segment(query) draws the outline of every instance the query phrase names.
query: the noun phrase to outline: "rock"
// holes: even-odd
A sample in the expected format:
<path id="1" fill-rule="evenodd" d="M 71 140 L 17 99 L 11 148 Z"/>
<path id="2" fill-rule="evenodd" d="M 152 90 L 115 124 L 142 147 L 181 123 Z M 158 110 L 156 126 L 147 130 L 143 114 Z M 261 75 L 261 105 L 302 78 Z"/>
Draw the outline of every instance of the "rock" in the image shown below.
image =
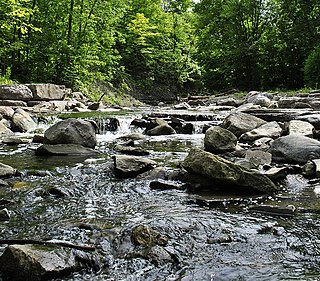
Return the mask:
<path id="1" fill-rule="evenodd" d="M 271 103 L 272 98 L 272 94 L 267 93 L 263 93 L 255 91 L 250 91 L 252 92 L 249 92 L 246 98 L 246 102 L 248 103 L 252 103 L 256 105 L 259 105 L 263 107 L 268 107 Z"/>
<path id="2" fill-rule="evenodd" d="M 254 147 L 258 147 L 260 150 L 269 149 L 270 145 L 270 143 L 274 140 L 271 138 L 267 137 L 263 137 L 261 138 L 260 138 L 254 141 L 253 145 Z"/>
<path id="3" fill-rule="evenodd" d="M 176 134 L 176 132 L 172 127 L 167 124 L 162 124 L 164 125 L 159 125 L 154 128 L 147 131 L 146 134 L 151 136 L 168 135 Z"/>
<path id="4" fill-rule="evenodd" d="M 231 132 L 218 126 L 213 126 L 206 131 L 204 141 L 204 146 L 206 151 L 214 153 L 222 153 L 234 151 L 236 147 L 237 141 L 237 137 Z"/>
<path id="5" fill-rule="evenodd" d="M 264 205 L 260 205 L 258 206 L 254 206 L 249 208 L 250 211 L 253 211 L 270 215 L 282 216 L 289 217 L 293 216 L 296 212 L 296 208 L 295 207 L 291 205 L 285 206 L 280 206 Z"/>
<path id="6" fill-rule="evenodd" d="M 228 106 L 237 107 L 243 104 L 244 101 L 229 97 L 230 98 L 226 98 L 218 100 L 217 100 L 216 104 L 219 106 Z"/>
<path id="7" fill-rule="evenodd" d="M 143 136 L 143 134 L 138 132 L 135 132 L 133 133 L 119 137 L 119 139 L 130 140 L 144 140 L 146 138 L 144 134 Z"/>
<path id="8" fill-rule="evenodd" d="M 267 164 L 267 165 L 271 164 L 272 160 L 272 155 L 271 153 L 258 150 L 248 150 L 246 153 L 245 159 L 249 161 L 251 165 L 251 168 L 256 168 L 260 166 L 260 165 L 264 165 Z"/>
<path id="9" fill-rule="evenodd" d="M 276 121 L 275 121 L 264 124 L 255 129 L 241 135 L 239 139 L 242 141 L 252 142 L 257 139 L 264 137 L 269 137 L 274 139 L 280 137 L 282 133 L 282 129 Z"/>
<path id="10" fill-rule="evenodd" d="M 96 137 L 95 128 L 92 123 L 84 120 L 76 119 L 70 118 L 72 119 L 67 119 L 59 122 L 54 125 L 45 131 L 44 136 L 44 144 L 77 144 L 81 145 L 85 147 L 94 148 L 96 145 L 97 141 Z"/>
<path id="11" fill-rule="evenodd" d="M 6 106 L 15 108 L 22 107 L 28 107 L 27 102 L 19 100 L 0 100 L 0 106 Z"/>
<path id="12" fill-rule="evenodd" d="M 0 177 L 10 177 L 16 175 L 17 171 L 17 170 L 8 165 L 1 163 L 0 164 Z"/>
<path id="13" fill-rule="evenodd" d="M 4 137 L 2 141 L 2 143 L 7 145 L 14 146 L 21 144 L 26 144 L 30 142 L 30 140 L 21 138 L 20 137 L 12 136 L 10 137 Z"/>
<path id="14" fill-rule="evenodd" d="M 62 100 L 65 96 L 65 91 L 63 87 L 58 85 L 52 84 L 27 84 L 26 86 L 31 90 L 33 98 L 33 100 Z"/>
<path id="15" fill-rule="evenodd" d="M 88 156 L 93 155 L 97 155 L 99 152 L 96 150 L 77 144 L 59 144 L 51 145 L 45 144 L 36 149 L 35 154 L 35 155 L 40 156 L 57 156 L 78 155 L 84 155 Z"/>
<path id="16" fill-rule="evenodd" d="M 309 123 L 305 121 L 297 120 L 291 120 L 288 125 L 288 133 L 289 135 L 293 134 L 297 134 L 304 135 L 304 136 L 312 138 L 313 137 L 314 127 L 314 126 Z"/>
<path id="17" fill-rule="evenodd" d="M 315 171 L 316 177 L 320 177 L 320 159 L 313 159 L 312 162 L 314 163 L 315 167 Z"/>
<path id="18" fill-rule="evenodd" d="M 77 262 L 71 250 L 68 249 L 43 247 L 39 246 L 23 245 L 12 245 L 7 247 L 4 252 L 0 257 L 0 270 L 5 276 L 11 280 L 24 281 L 38 281 L 61 277 L 69 274 L 72 272 L 77 271 L 84 267 Z"/>
<path id="19" fill-rule="evenodd" d="M 152 181 L 149 185 L 150 189 L 155 190 L 153 189 L 160 190 L 173 190 L 171 189 L 181 190 L 185 189 L 184 185 L 180 183 L 174 182 L 176 181 L 170 181 L 164 180 L 158 179 L 160 180 Z"/>
<path id="20" fill-rule="evenodd" d="M 1 120 L 0 123 L 0 136 L 7 135 L 12 135 L 13 133 L 8 127 L 4 125 L 2 121 L 4 120 Z"/>
<path id="21" fill-rule="evenodd" d="M 116 145 L 114 148 L 115 151 L 125 154 L 139 156 L 143 156 L 151 154 L 147 151 L 142 149 L 143 148 L 137 147 L 128 146 L 120 145 Z"/>
<path id="22" fill-rule="evenodd" d="M 140 225 L 135 227 L 132 231 L 131 240 L 132 238 L 133 243 L 137 245 L 141 245 L 147 248 L 149 248 L 157 245 L 159 246 L 163 246 L 167 245 L 169 239 L 166 235 L 162 235 L 161 233 L 154 229 L 148 226 L 142 225 Z"/>
<path id="23" fill-rule="evenodd" d="M 298 120 L 305 121 L 311 124 L 317 129 L 319 130 L 320 128 L 320 114 L 304 114 L 306 115 L 302 115 L 295 118 Z"/>
<path id="24" fill-rule="evenodd" d="M 27 86 L 23 85 L 0 85 L 0 99 L 3 100 L 29 100 L 33 98 L 32 92 Z"/>
<path id="25" fill-rule="evenodd" d="M 278 167 L 274 167 L 264 172 L 264 175 L 268 176 L 268 178 L 269 178 L 273 181 L 281 180 L 286 178 L 288 172 L 288 168 L 286 167 L 276 168 Z"/>
<path id="26" fill-rule="evenodd" d="M 238 137 L 244 133 L 245 133 L 254 129 L 266 123 L 263 119 L 256 117 L 246 113 L 238 112 L 240 113 L 233 113 L 226 117 L 221 125 L 221 127 L 226 129 L 230 131 L 235 135 Z"/>
<path id="27" fill-rule="evenodd" d="M 139 119 L 137 118 L 133 120 L 132 121 L 130 125 L 133 126 L 135 126 L 141 128 L 147 128 L 149 122 L 148 121 L 144 119 Z"/>
<path id="28" fill-rule="evenodd" d="M 156 166 L 157 163 L 155 161 L 145 158 L 134 156 L 119 155 L 115 155 L 114 158 L 114 169 L 116 177 L 123 178 L 133 178 L 142 173 L 152 169 Z"/>
<path id="29" fill-rule="evenodd" d="M 20 108 L 16 109 L 12 119 L 13 128 L 21 132 L 26 132 L 35 129 L 37 126 L 36 122 L 33 120 L 29 113 L 28 113 Z"/>
<path id="30" fill-rule="evenodd" d="M 276 187 L 270 179 L 261 173 L 244 168 L 220 157 L 196 148 L 192 148 L 182 164 L 182 165 L 188 172 L 198 174 L 208 178 L 216 182 L 224 183 L 240 191 L 244 191 L 245 188 L 240 189 L 236 187 L 247 187 L 249 190 L 261 193 L 271 193 L 276 190 Z"/>
<path id="31" fill-rule="evenodd" d="M 170 253 L 167 252 L 164 248 L 157 245 L 155 246 L 154 246 L 149 249 L 148 249 L 146 257 L 149 261 L 157 266 L 162 266 L 168 263 L 174 263 L 174 261 Z"/>
<path id="32" fill-rule="evenodd" d="M 0 221 L 8 221 L 10 220 L 10 216 L 9 211 L 5 208 L 3 209 L 1 209 L 0 212 Z"/>
<path id="33" fill-rule="evenodd" d="M 44 135 L 40 134 L 35 134 L 33 137 L 32 142 L 37 143 L 43 143 L 44 141 Z"/>
<path id="34" fill-rule="evenodd" d="M 191 106 L 186 102 L 185 102 L 178 104 L 174 105 L 174 109 L 181 110 L 186 110 L 191 108 Z"/>
<path id="35" fill-rule="evenodd" d="M 278 161 L 292 163 L 305 164 L 309 160 L 320 158 L 320 141 L 313 139 L 300 135 L 294 134 L 296 135 L 290 135 L 279 138 L 273 141 L 270 147 L 270 151 L 272 155 L 274 161 Z"/>
<path id="36" fill-rule="evenodd" d="M 104 107 L 102 103 L 100 102 L 94 102 L 88 105 L 88 109 L 93 110 L 98 110 L 103 108 Z"/>
<path id="37" fill-rule="evenodd" d="M 8 106 L 0 106 L 0 113 L 4 118 L 8 119 L 12 119 L 12 118 L 14 114 L 14 109 Z"/>
<path id="38" fill-rule="evenodd" d="M 302 169 L 302 173 L 303 175 L 308 177 L 313 176 L 316 174 L 316 167 L 314 162 L 313 161 L 309 161 L 304 165 L 303 165 Z"/>

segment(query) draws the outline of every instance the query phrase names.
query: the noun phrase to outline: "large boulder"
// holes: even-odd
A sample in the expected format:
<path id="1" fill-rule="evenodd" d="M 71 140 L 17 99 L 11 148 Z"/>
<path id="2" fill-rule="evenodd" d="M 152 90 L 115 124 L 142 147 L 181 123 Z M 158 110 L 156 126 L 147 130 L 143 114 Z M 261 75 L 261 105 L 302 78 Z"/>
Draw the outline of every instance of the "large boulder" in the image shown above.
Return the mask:
<path id="1" fill-rule="evenodd" d="M 212 126 L 206 131 L 204 140 L 204 144 L 205 150 L 214 153 L 222 153 L 234 151 L 236 147 L 237 141 L 237 137 L 231 132 L 230 131 L 225 129 L 218 126 Z"/>
<path id="2" fill-rule="evenodd" d="M 308 122 L 299 120 L 291 120 L 288 124 L 288 133 L 289 135 L 294 134 L 299 134 L 303 135 L 307 137 L 313 137 L 313 134 L 315 129 L 313 125 Z"/>
<path id="3" fill-rule="evenodd" d="M 20 108 L 16 109 L 12 118 L 12 121 L 13 129 L 22 132 L 26 132 L 31 130 L 36 129 L 37 125 L 38 124 L 34 121 L 29 113 Z"/>
<path id="4" fill-rule="evenodd" d="M 239 112 L 237 113 L 233 113 L 226 117 L 221 125 L 221 127 L 222 127 L 230 131 L 239 138 L 241 134 L 242 134 L 252 130 L 266 123 L 267 122 L 262 119 L 246 113 Z"/>
<path id="5" fill-rule="evenodd" d="M 14 133 L 3 123 L 5 122 L 1 122 L 4 120 L 1 120 L 0 123 L 0 136 L 4 136 L 2 135 L 8 136 L 6 135 L 11 135 Z"/>
<path id="6" fill-rule="evenodd" d="M 260 127 L 245 133 L 240 136 L 240 140 L 243 141 L 248 142 L 252 142 L 260 138 L 265 137 L 269 137 L 274 139 L 280 137 L 283 131 L 279 124 L 275 121 L 261 125 Z"/>
<path id="7" fill-rule="evenodd" d="M 25 85 L 31 90 L 33 96 L 33 100 L 62 100 L 65 96 L 65 89 L 61 86 L 53 84 L 27 84 L 29 85 Z"/>
<path id="8" fill-rule="evenodd" d="M 7 177 L 14 176 L 16 174 L 17 170 L 10 166 L 2 163 L 0 163 L 0 177 Z"/>
<path id="9" fill-rule="evenodd" d="M 29 100 L 33 98 L 32 92 L 27 86 L 23 85 L 0 85 L 0 99 L 3 100 Z"/>
<path id="10" fill-rule="evenodd" d="M 182 165 L 188 172 L 200 175 L 210 179 L 214 182 L 217 182 L 221 184 L 225 184 L 233 189 L 237 188 L 237 191 L 243 191 L 246 189 L 260 193 L 271 193 L 276 190 L 276 187 L 272 181 L 266 176 L 256 171 L 247 169 L 232 162 L 220 157 L 196 148 L 192 148 L 182 164 Z M 236 187 L 246 187 L 242 189 Z"/>
<path id="11" fill-rule="evenodd" d="M 283 162 L 305 164 L 309 160 L 320 158 L 320 141 L 301 135 L 297 134 L 294 134 L 282 137 L 281 137 L 273 141 L 270 147 L 270 152 L 272 153 L 272 157 L 274 161 L 278 161 Z"/>
<path id="12" fill-rule="evenodd" d="M 77 262 L 76 258 L 70 250 L 61 249 L 36 246 L 26 245 L 11 245 L 6 248 L 4 252 L 0 257 L 0 270 L 9 280 L 24 281 L 36 281 L 52 279 L 67 275 L 84 267 Z"/>
<path id="13" fill-rule="evenodd" d="M 149 159 L 136 156 L 116 155 L 114 157 L 114 169 L 116 177 L 123 178 L 133 178 L 139 175 L 140 174 L 155 168 L 157 163 L 154 161 Z"/>
<path id="14" fill-rule="evenodd" d="M 94 148 L 97 142 L 96 136 L 95 129 L 94 125 L 90 122 L 84 120 L 71 118 L 71 119 L 64 120 L 57 123 L 45 131 L 44 138 L 44 144 L 79 144 L 85 147 Z"/>

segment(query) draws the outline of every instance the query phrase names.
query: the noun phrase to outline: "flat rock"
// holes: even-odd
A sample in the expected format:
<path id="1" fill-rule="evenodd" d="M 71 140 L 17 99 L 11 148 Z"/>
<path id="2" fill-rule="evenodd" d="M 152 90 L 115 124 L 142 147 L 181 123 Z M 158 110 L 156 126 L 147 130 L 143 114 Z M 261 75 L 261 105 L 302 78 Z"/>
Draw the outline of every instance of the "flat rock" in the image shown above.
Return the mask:
<path id="1" fill-rule="evenodd" d="M 143 173 L 152 169 L 158 164 L 154 161 L 149 159 L 136 156 L 116 155 L 114 157 L 114 169 L 116 177 L 123 178 L 133 178 L 137 176 L 142 173 Z"/>
<path id="2" fill-rule="evenodd" d="M 300 120 L 291 120 L 288 125 L 288 133 L 289 135 L 293 134 L 297 134 L 304 135 L 304 136 L 312 138 L 313 137 L 313 133 L 315 129 L 313 125 L 308 122 Z"/>
<path id="3" fill-rule="evenodd" d="M 51 145 L 45 144 L 36 149 L 35 154 L 39 156 L 46 156 L 44 155 L 51 156 L 57 156 L 78 155 L 97 155 L 99 152 L 96 150 L 77 144 L 61 144 Z"/>
<path id="4" fill-rule="evenodd" d="M 65 89 L 61 86 L 53 84 L 26 84 L 27 87 L 31 90 L 32 94 L 32 99 L 35 100 L 61 100 L 64 98 L 65 94 Z"/>
<path id="5" fill-rule="evenodd" d="M 114 147 L 114 150 L 121 153 L 130 155 L 141 156 L 149 155 L 150 153 L 148 151 L 144 150 L 143 149 L 139 147 L 135 147 L 122 145 L 119 144 Z"/>

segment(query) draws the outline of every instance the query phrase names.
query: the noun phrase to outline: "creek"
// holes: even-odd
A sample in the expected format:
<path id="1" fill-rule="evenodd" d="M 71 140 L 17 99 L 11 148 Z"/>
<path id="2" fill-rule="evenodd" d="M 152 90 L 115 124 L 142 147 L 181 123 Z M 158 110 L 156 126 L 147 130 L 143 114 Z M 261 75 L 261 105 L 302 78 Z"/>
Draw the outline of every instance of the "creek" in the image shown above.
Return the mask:
<path id="1" fill-rule="evenodd" d="M 285 206 L 294 205 L 298 211 L 293 217 L 276 216 L 248 211 L 248 206 L 258 204 L 260 199 L 252 198 L 240 198 L 223 194 L 195 194 L 182 190 L 153 190 L 149 189 L 150 179 L 116 179 L 113 174 L 113 147 L 119 136 L 138 130 L 130 127 L 130 122 L 135 119 L 158 108 L 144 108 L 133 111 L 106 114 L 106 118 L 115 117 L 120 121 L 120 127 L 115 131 L 104 130 L 98 136 L 98 150 L 102 153 L 95 158 L 63 157 L 35 157 L 34 151 L 38 144 L 25 144 L 14 147 L 2 145 L 0 149 L 0 161 L 21 171 L 23 175 L 10 179 L 13 188 L 0 188 L 0 197 L 12 203 L 5 207 L 12 213 L 10 221 L 0 223 L 0 239 L 22 239 L 29 238 L 42 240 L 55 239 L 71 241 L 76 244 L 96 245 L 101 269 L 96 272 L 88 270 L 58 280 L 191 280 L 316 280 L 320 274 L 320 240 L 319 220 L 320 208 L 320 183 L 311 182 L 299 175 L 289 175 L 283 184 L 283 190 L 275 195 L 264 199 L 263 203 Z M 193 135 L 148 136 L 138 144 L 150 152 L 149 158 L 170 169 L 174 169 L 186 157 L 189 148 L 193 146 L 202 147 L 204 135 L 200 131 L 205 122 L 218 124 L 227 112 L 202 112 L 216 116 L 212 122 L 198 121 L 194 122 L 196 130 Z M 176 258 L 174 263 L 155 264 L 141 257 L 129 257 L 125 254 L 133 250 L 130 241 L 130 234 L 133 228 L 139 225 L 147 225 L 168 236 L 169 240 L 164 249 Z"/>

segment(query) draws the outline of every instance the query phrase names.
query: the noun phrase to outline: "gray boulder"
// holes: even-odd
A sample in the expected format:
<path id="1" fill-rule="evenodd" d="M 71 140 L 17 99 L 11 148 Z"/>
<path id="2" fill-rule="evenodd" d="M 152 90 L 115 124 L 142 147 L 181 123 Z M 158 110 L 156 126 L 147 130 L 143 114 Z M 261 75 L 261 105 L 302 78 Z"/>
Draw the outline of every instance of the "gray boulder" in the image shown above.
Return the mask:
<path id="1" fill-rule="evenodd" d="M 3 100 L 29 100 L 33 98 L 32 92 L 27 86 L 23 85 L 0 85 L 0 99 Z"/>
<path id="2" fill-rule="evenodd" d="M 0 134 L 1 136 L 6 135 L 11 135 L 14 133 L 3 123 L 5 122 L 1 122 L 4 120 L 1 120 L 0 123 Z"/>
<path id="3" fill-rule="evenodd" d="M 256 117 L 246 113 L 242 113 L 241 112 L 237 113 L 233 113 L 226 117 L 223 122 L 221 126 L 222 127 L 230 131 L 239 138 L 241 134 L 242 134 L 252 130 L 266 123 L 263 119 Z"/>
<path id="4" fill-rule="evenodd" d="M 155 167 L 157 163 L 154 161 L 149 159 L 136 156 L 116 155 L 114 157 L 114 169 L 116 177 L 121 178 L 134 178 L 140 174 L 155 168 Z"/>
<path id="5" fill-rule="evenodd" d="M 273 141 L 270 147 L 270 152 L 272 153 L 272 157 L 274 161 L 288 162 L 291 163 L 305 164 L 309 160 L 320 158 L 320 141 L 297 134 L 293 135 L 290 135 L 279 138 Z"/>
<path id="6" fill-rule="evenodd" d="M 237 141 L 237 137 L 231 132 L 218 126 L 212 126 L 206 131 L 204 140 L 204 144 L 205 150 L 214 153 L 222 153 L 234 151 L 236 148 Z"/>
<path id="7" fill-rule="evenodd" d="M 274 121 L 262 125 L 259 127 L 255 129 L 245 133 L 240 136 L 240 140 L 243 141 L 252 142 L 260 138 L 265 137 L 269 137 L 274 139 L 280 137 L 282 133 L 282 129 L 276 121 Z"/>
<path id="8" fill-rule="evenodd" d="M 0 106 L 0 113 L 4 118 L 11 119 L 13 116 L 15 111 L 14 110 L 14 109 L 8 106 Z"/>
<path id="9" fill-rule="evenodd" d="M 51 248 L 51 249 L 47 247 L 44 249 L 38 246 L 24 245 L 11 245 L 6 248 L 4 252 L 0 257 L 0 270 L 5 276 L 11 280 L 24 281 L 35 281 L 46 280 L 70 274 L 70 273 L 81 269 L 81 265 L 77 262 L 75 257 L 70 250 Z"/>
<path id="10" fill-rule="evenodd" d="M 96 136 L 95 129 L 94 125 L 90 122 L 84 120 L 71 118 L 71 119 L 64 120 L 57 123 L 45 131 L 44 136 L 44 144 L 79 144 L 85 147 L 94 148 L 97 142 Z"/>
<path id="11" fill-rule="evenodd" d="M 78 155 L 88 155 L 86 156 L 95 155 L 99 153 L 99 152 L 91 148 L 85 147 L 81 145 L 77 144 L 59 144 L 51 145 L 45 144 L 36 149 L 35 154 L 39 156 L 57 156 Z"/>
<path id="12" fill-rule="evenodd" d="M 320 128 L 320 114 L 307 114 L 299 116 L 296 119 L 298 120 L 305 121 L 311 124 L 317 129 L 319 130 Z"/>
<path id="13" fill-rule="evenodd" d="M 65 96 L 65 89 L 61 86 L 53 84 L 27 84 L 26 86 L 31 90 L 33 98 L 33 100 L 62 100 Z"/>
<path id="14" fill-rule="evenodd" d="M 13 129 L 17 130 L 21 132 L 26 132 L 31 130 L 36 129 L 37 125 L 35 121 L 32 119 L 31 115 L 22 109 L 21 108 L 17 108 L 19 109 L 16 109 L 14 114 L 12 118 L 12 121 Z"/>
<path id="15" fill-rule="evenodd" d="M 0 177 L 7 177 L 14 176 L 16 174 L 17 170 L 10 166 L 2 163 L 0 163 Z"/>
<path id="16" fill-rule="evenodd" d="M 233 189 L 240 187 L 250 188 L 248 189 L 260 193 L 271 193 L 276 190 L 276 187 L 272 181 L 266 176 L 256 171 L 250 170 L 240 166 L 220 157 L 196 148 L 192 148 L 182 164 L 182 165 L 188 172 L 200 175 L 210 179 L 215 182 L 226 184 Z M 246 189 L 242 188 L 237 191 L 243 191 Z"/>
<path id="17" fill-rule="evenodd" d="M 251 165 L 252 168 L 256 168 L 260 166 L 261 165 L 267 165 L 271 164 L 272 158 L 272 157 L 271 153 L 258 150 L 248 150 L 246 153 L 245 159 L 249 161 Z"/>

